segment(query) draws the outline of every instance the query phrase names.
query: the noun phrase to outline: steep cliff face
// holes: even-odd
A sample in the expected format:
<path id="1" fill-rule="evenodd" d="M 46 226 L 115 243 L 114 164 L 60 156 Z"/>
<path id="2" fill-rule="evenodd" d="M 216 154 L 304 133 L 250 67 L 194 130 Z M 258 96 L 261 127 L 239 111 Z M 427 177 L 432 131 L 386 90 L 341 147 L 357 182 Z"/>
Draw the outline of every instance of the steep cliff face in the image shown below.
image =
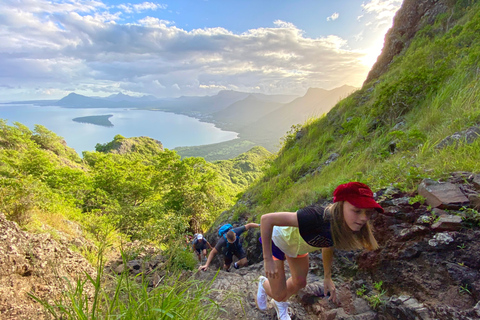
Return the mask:
<path id="1" fill-rule="evenodd" d="M 376 79 L 388 70 L 388 68 L 394 57 L 401 53 L 404 48 L 408 47 L 411 41 L 415 35 L 421 28 L 427 24 L 433 24 L 438 15 L 449 11 L 455 1 L 447 0 L 404 0 L 403 4 L 395 16 L 392 28 L 386 34 L 384 43 L 384 47 L 380 55 L 368 75 L 364 83 L 368 83 Z M 445 27 L 448 28 L 447 24 Z"/>

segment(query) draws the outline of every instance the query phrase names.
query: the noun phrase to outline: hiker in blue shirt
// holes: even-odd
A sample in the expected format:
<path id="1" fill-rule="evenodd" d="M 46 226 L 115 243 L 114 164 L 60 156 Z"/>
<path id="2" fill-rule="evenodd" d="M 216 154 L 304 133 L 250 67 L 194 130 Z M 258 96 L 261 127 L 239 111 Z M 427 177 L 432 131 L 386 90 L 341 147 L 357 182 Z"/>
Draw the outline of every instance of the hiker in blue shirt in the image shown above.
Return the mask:
<path id="1" fill-rule="evenodd" d="M 238 260 L 234 265 L 234 268 L 239 269 L 237 268 L 243 267 L 248 265 L 246 254 L 240 242 L 240 235 L 251 228 L 258 228 L 260 225 L 256 223 L 248 223 L 246 225 L 231 229 L 223 235 L 221 235 L 217 243 L 210 253 L 207 260 L 206 264 L 199 267 L 199 270 L 205 271 L 209 266 L 211 262 L 217 253 L 223 253 L 225 256 L 225 260 L 223 269 L 228 272 L 233 261 L 233 256 L 237 256 Z"/>

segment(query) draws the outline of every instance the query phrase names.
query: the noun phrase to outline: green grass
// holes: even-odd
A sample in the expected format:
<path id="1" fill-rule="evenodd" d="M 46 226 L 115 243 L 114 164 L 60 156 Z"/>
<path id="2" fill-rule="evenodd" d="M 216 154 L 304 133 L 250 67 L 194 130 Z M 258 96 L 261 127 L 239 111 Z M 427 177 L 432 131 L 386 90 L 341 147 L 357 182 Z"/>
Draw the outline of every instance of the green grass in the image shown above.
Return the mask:
<path id="1" fill-rule="evenodd" d="M 480 124 L 480 87 L 478 79 L 480 75 L 480 36 L 480 5 L 477 0 L 460 5 L 458 0 L 453 9 L 455 19 L 450 18 L 448 27 L 446 23 L 447 16 L 439 16 L 435 24 L 420 30 L 407 49 L 390 64 L 389 71 L 340 102 L 326 115 L 318 119 L 311 119 L 304 125 L 287 134 L 283 140 L 283 146 L 269 168 L 265 170 L 265 177 L 246 192 L 250 200 L 258 205 L 250 208 L 257 220 L 260 214 L 281 210 L 294 210 L 322 199 L 330 199 L 334 187 L 341 183 L 354 180 L 365 182 L 376 190 L 392 185 L 408 192 L 415 192 L 418 184 L 425 178 L 437 179 L 444 178 L 454 171 L 480 172 L 480 140 L 469 144 L 462 141 L 458 144 L 439 149 L 435 146 L 447 136 Z M 340 154 L 338 159 L 325 166 L 325 162 L 333 152 Z M 304 133 L 299 140 L 296 133 L 300 131 Z"/>
<path id="2" fill-rule="evenodd" d="M 234 158 L 241 154 L 246 152 L 257 145 L 257 144 L 251 141 L 243 139 L 238 138 L 232 140 L 213 144 L 198 146 L 182 147 L 178 147 L 174 149 L 182 158 L 189 157 L 202 157 L 206 160 L 211 162 L 221 160 L 226 160 Z"/>
<path id="3" fill-rule="evenodd" d="M 222 301 L 214 301 L 209 297 L 214 291 L 211 286 L 216 276 L 210 281 L 201 281 L 194 278 L 193 274 L 189 275 L 174 265 L 170 264 L 170 269 L 164 276 L 159 278 L 153 287 L 148 285 L 150 280 L 141 273 L 134 277 L 128 275 L 128 271 L 118 275 L 105 274 L 103 256 L 100 253 L 96 275 L 85 274 L 85 278 L 71 282 L 67 280 L 67 289 L 60 298 L 53 302 L 41 299 L 33 294 L 29 295 L 44 307 L 46 312 L 56 319 L 77 319 L 81 320 L 114 319 L 150 319 L 154 320 L 163 319 L 216 319 L 218 314 L 222 310 L 220 306 Z M 223 296 L 230 298 L 228 292 Z M 127 262 L 125 254 L 123 263 Z"/>

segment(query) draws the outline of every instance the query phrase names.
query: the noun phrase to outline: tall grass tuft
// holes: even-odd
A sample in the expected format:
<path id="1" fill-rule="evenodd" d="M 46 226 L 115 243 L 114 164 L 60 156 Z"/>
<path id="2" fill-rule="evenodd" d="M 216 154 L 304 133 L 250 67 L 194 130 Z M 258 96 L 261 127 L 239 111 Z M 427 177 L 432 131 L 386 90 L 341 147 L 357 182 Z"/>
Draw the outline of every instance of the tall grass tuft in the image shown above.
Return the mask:
<path id="1" fill-rule="evenodd" d="M 219 303 L 210 298 L 213 291 L 212 284 L 217 275 L 210 281 L 204 281 L 196 280 L 190 272 L 172 268 L 162 277 L 152 283 L 142 272 L 133 278 L 128 274 L 128 270 L 120 275 L 109 275 L 104 272 L 104 262 L 100 251 L 98 258 L 96 277 L 85 273 L 85 279 L 78 279 L 73 283 L 66 279 L 67 289 L 59 300 L 51 303 L 32 294 L 28 295 L 41 304 L 53 319 L 91 320 L 104 319 L 150 319 L 154 320 L 169 319 L 215 319 L 221 310 Z M 126 264 L 125 254 L 122 255 Z"/>

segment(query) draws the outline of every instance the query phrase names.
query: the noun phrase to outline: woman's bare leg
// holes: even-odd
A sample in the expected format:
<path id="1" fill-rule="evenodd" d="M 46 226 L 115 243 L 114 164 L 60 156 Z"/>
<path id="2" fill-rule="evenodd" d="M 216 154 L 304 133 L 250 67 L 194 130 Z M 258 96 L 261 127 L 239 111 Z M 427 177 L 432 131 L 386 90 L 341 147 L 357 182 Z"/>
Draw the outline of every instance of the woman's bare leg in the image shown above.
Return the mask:
<path id="1" fill-rule="evenodd" d="M 275 267 L 278 271 L 278 274 L 276 278 L 269 277 L 263 284 L 263 286 L 267 295 L 276 300 L 279 296 L 279 294 L 283 294 L 286 290 L 287 285 L 284 267 L 284 261 L 280 260 L 274 260 Z"/>
<path id="2" fill-rule="evenodd" d="M 267 295 L 278 301 L 285 301 L 300 290 L 306 286 L 309 263 L 308 256 L 301 258 L 293 258 L 287 257 L 288 264 L 290 267 L 290 272 L 292 276 L 286 280 L 285 273 L 284 262 L 280 260 L 275 260 L 274 262 L 279 272 L 278 277 L 274 279 L 270 278 L 262 284 Z"/>
<path id="3" fill-rule="evenodd" d="M 285 299 L 280 301 L 285 301 L 291 296 L 296 293 L 301 289 L 305 287 L 307 282 L 306 281 L 309 269 L 309 259 L 308 255 L 301 258 L 289 258 L 287 255 L 287 260 L 289 264 L 290 268 L 291 276 L 287 281 L 287 295 Z"/>
<path id="4" fill-rule="evenodd" d="M 292 258 L 286 257 L 290 267 L 291 276 L 287 281 L 286 279 L 284 267 L 284 261 L 274 260 L 275 265 L 279 271 L 278 277 L 273 279 L 269 278 L 263 285 L 267 295 L 278 301 L 286 301 L 291 296 L 297 292 L 306 285 L 306 279 L 309 268 L 309 258 L 308 256 L 300 258 Z"/>

